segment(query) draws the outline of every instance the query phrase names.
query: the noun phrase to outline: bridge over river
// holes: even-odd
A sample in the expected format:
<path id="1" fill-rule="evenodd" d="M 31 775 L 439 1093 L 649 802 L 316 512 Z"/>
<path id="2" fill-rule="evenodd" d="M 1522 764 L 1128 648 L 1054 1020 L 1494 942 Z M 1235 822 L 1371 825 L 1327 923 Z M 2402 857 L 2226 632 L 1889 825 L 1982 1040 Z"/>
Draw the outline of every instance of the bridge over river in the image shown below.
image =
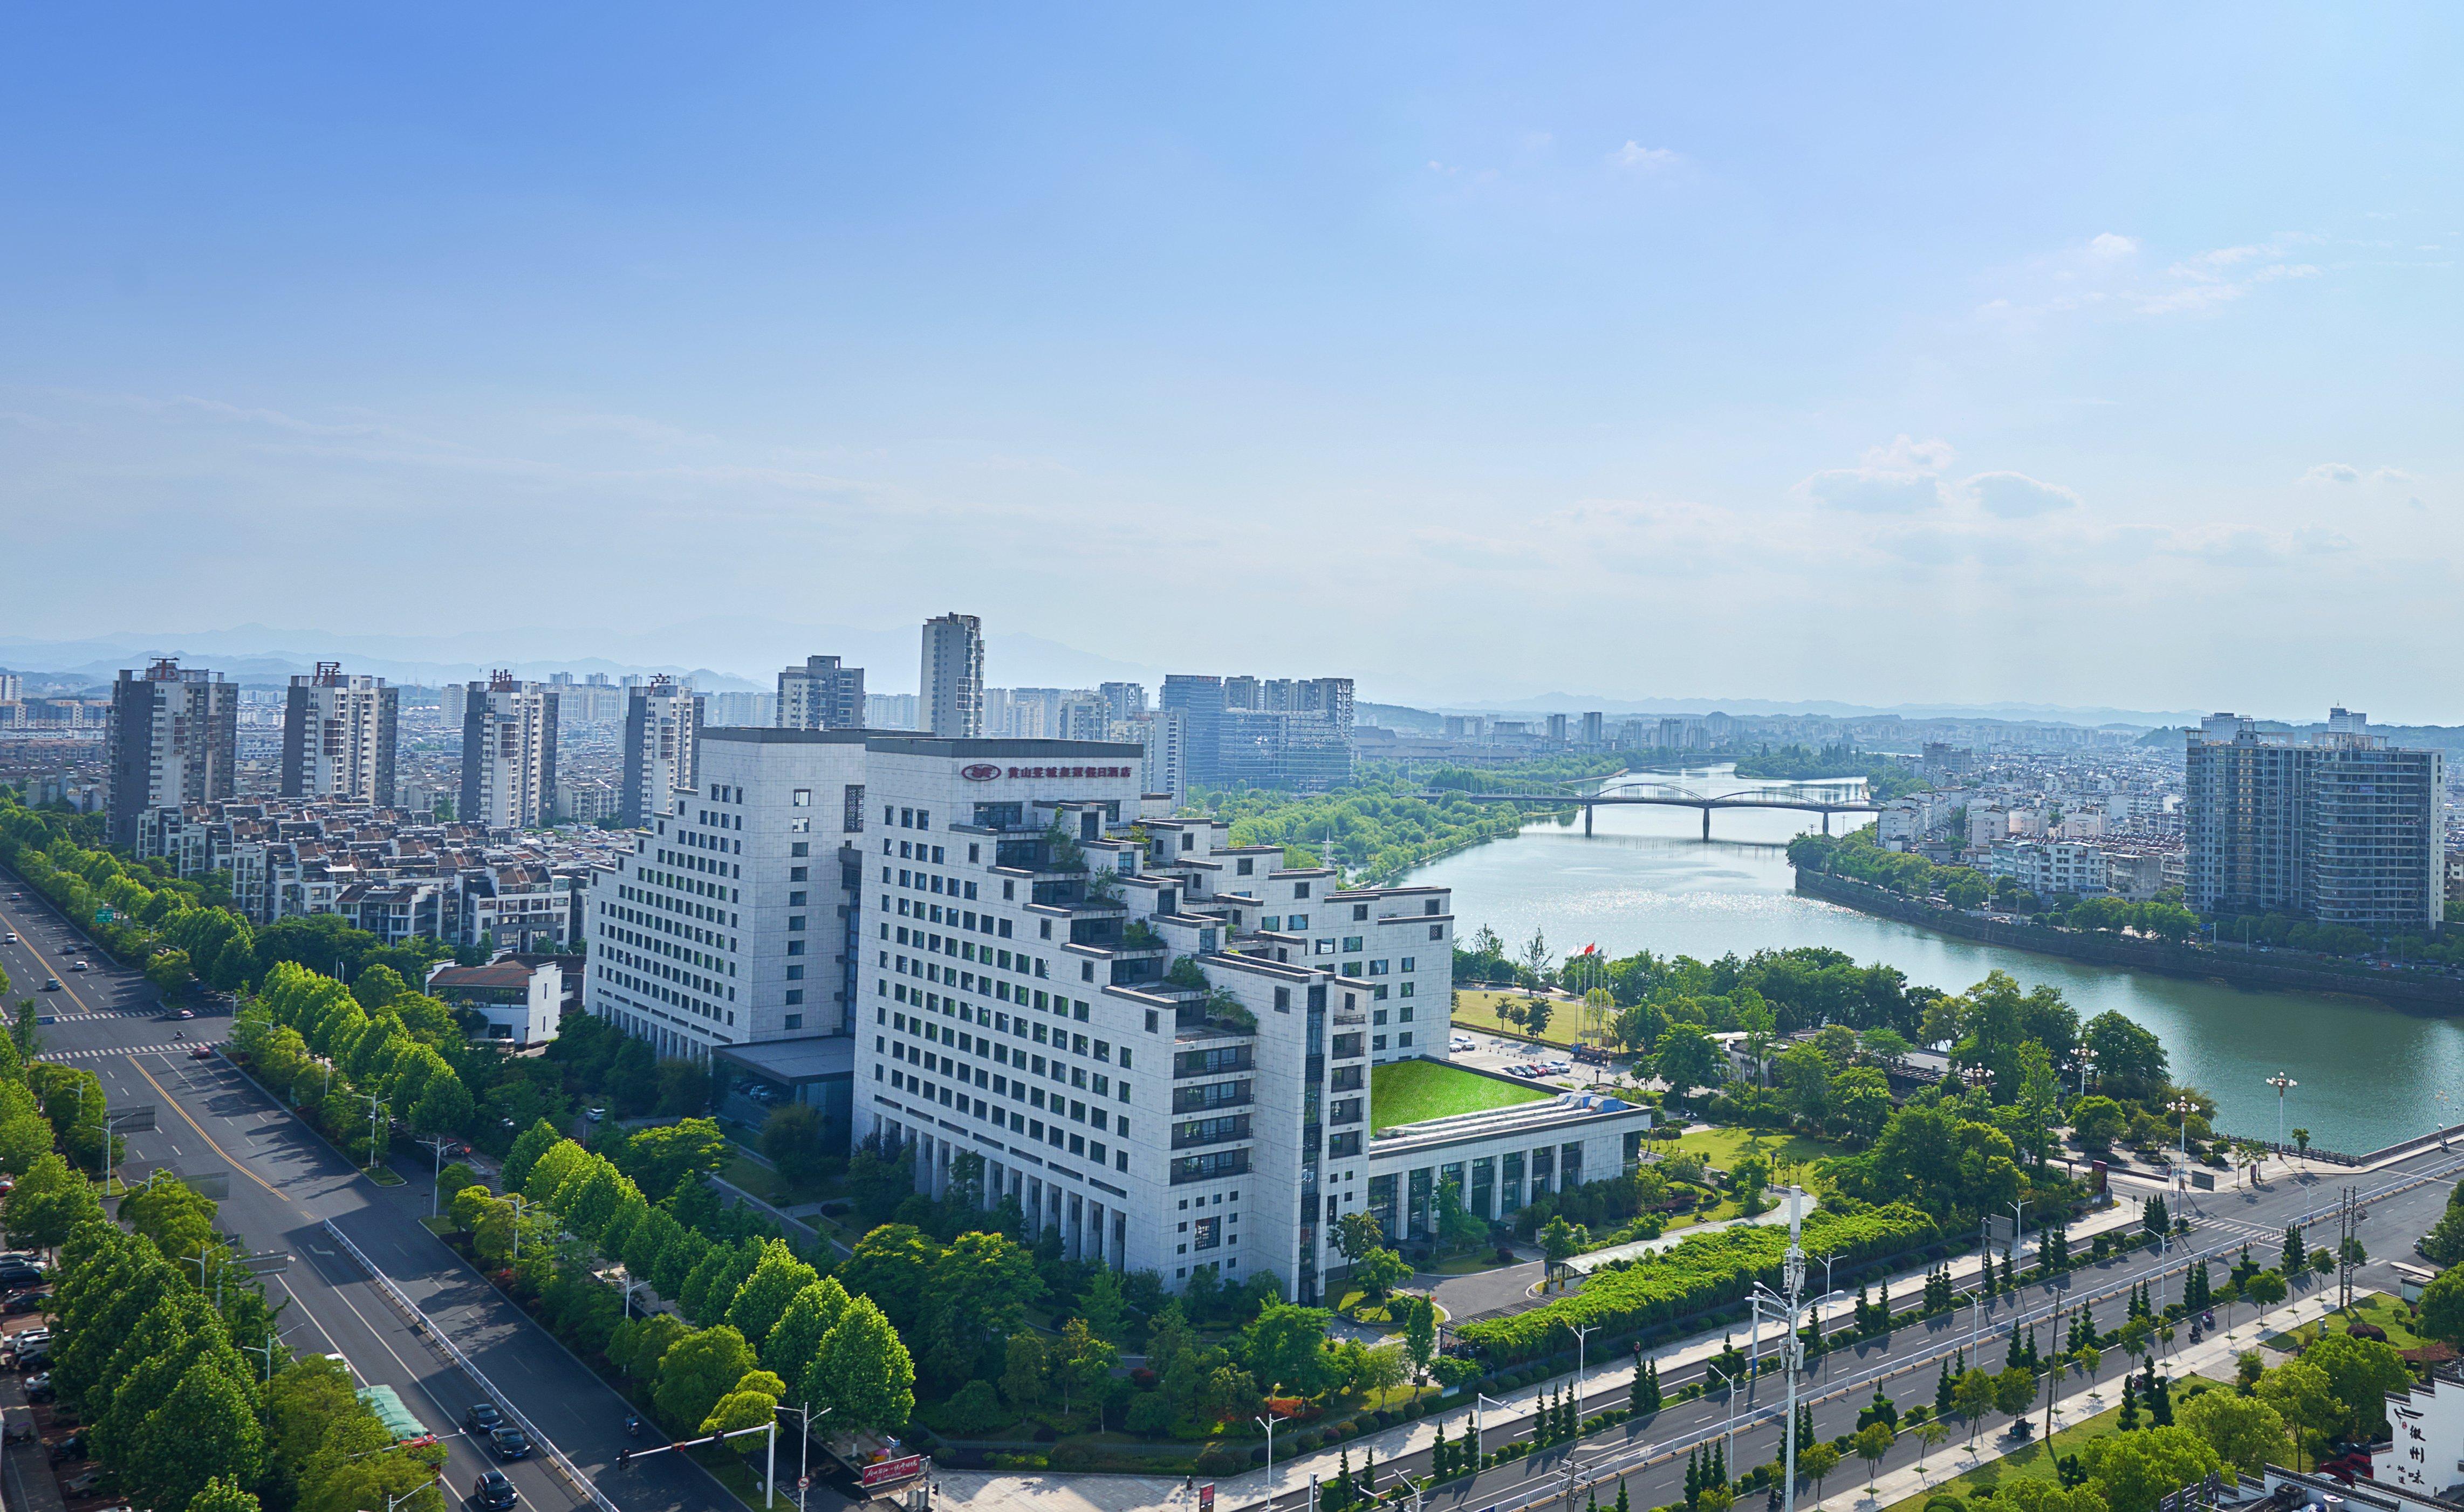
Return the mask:
<path id="1" fill-rule="evenodd" d="M 1784 783 L 1710 795 L 1670 780 L 1645 779 L 1637 781 L 1613 781 L 1594 793 L 1562 792 L 1491 793 L 1435 792 L 1422 795 L 1433 801 L 1463 798 L 1477 803 L 1513 802 L 1582 807 L 1585 835 L 1592 834 L 1594 810 L 1601 806 L 1639 805 L 1691 807 L 1703 812 L 1703 840 L 1709 841 L 1712 811 L 1719 809 L 1784 809 L 1822 814 L 1824 833 L 1829 834 L 1834 813 L 1879 813 L 1881 805 L 1866 798 L 1844 799 L 1833 796 L 1837 785 L 1815 783 Z"/>

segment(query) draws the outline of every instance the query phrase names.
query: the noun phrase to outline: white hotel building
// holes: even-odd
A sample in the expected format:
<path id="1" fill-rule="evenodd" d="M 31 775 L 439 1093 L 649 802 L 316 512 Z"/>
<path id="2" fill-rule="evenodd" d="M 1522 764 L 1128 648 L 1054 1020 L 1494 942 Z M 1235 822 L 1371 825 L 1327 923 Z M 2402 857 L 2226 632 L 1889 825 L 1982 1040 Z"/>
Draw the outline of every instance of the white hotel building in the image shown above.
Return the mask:
<path id="1" fill-rule="evenodd" d="M 1281 847 L 1230 847 L 1225 826 L 1142 794 L 1141 747 L 1107 742 L 950 738 L 852 731 L 707 730 L 698 785 L 592 893 L 586 1006 L 671 1053 L 744 1066 L 845 1064 L 848 1133 L 913 1150 L 920 1188 L 941 1194 L 960 1155 L 980 1157 L 985 1201 L 1015 1196 L 1036 1227 L 1057 1226 L 1069 1255 L 1158 1273 L 1173 1290 L 1207 1264 L 1229 1285 L 1266 1270 L 1289 1296 L 1315 1299 L 1323 1273 L 1342 1263 L 1329 1239 L 1337 1214 L 1367 1207 L 1405 1239 L 1428 1233 L 1439 1185 L 1459 1184 L 1475 1212 L 1502 1217 L 1540 1192 L 1617 1173 L 1634 1155 L 1649 1111 L 1576 1093 L 1372 1132 L 1373 1067 L 1445 1056 L 1454 928 L 1445 888 L 1341 889 L 1331 869 L 1286 867 Z"/>

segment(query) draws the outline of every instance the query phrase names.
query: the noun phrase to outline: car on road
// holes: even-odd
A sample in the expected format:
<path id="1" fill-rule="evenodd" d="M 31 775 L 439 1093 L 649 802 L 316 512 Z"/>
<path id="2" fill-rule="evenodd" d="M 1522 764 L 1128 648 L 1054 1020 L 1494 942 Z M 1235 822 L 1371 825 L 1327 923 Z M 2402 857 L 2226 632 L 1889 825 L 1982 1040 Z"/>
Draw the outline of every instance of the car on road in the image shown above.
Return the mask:
<path id="1" fill-rule="evenodd" d="M 591 1107 L 586 1110 L 586 1116 L 589 1122 L 596 1123 L 602 1121 L 606 1115 L 606 1107 Z"/>
<path id="2" fill-rule="evenodd" d="M 19 936 L 15 931 L 9 931 L 5 937 L 5 943 L 12 945 L 21 943 Z"/>
<path id="3" fill-rule="evenodd" d="M 71 961 L 69 970 L 74 973 L 80 973 L 90 971 L 90 966 L 86 961 L 78 959 Z"/>
<path id="4" fill-rule="evenodd" d="M 490 1446 L 499 1458 L 509 1460 L 524 1458 L 530 1455 L 532 1446 L 522 1431 L 507 1423 L 501 1423 L 488 1433 Z"/>
<path id="5" fill-rule="evenodd" d="M 211 1059 L 214 1052 L 211 1047 L 204 1044 L 199 1044 L 192 1047 L 188 1053 L 189 1059 L 199 1061 Z"/>
<path id="6" fill-rule="evenodd" d="M 29 1403 L 50 1402 L 54 1398 L 55 1392 L 51 1372 L 47 1370 L 28 1378 L 24 1385 Z"/>
<path id="7" fill-rule="evenodd" d="M 47 975 L 40 990 L 48 992 L 61 990 L 62 985 L 59 979 L 55 975 Z"/>
<path id="8" fill-rule="evenodd" d="M 488 1470 L 474 1480 L 470 1499 L 471 1503 L 492 1512 L 501 1512 L 515 1506 L 518 1500 L 518 1491 L 500 1471 Z"/>
<path id="9" fill-rule="evenodd" d="M 196 1015 L 193 1010 L 183 1008 L 177 1012 L 174 1018 L 180 1020 L 189 1020 L 195 1019 Z"/>
<path id="10" fill-rule="evenodd" d="M 474 1435 L 485 1435 L 503 1424 L 503 1420 L 498 1411 L 493 1404 L 483 1402 L 473 1405 L 466 1413 L 463 1422 L 465 1430 Z"/>

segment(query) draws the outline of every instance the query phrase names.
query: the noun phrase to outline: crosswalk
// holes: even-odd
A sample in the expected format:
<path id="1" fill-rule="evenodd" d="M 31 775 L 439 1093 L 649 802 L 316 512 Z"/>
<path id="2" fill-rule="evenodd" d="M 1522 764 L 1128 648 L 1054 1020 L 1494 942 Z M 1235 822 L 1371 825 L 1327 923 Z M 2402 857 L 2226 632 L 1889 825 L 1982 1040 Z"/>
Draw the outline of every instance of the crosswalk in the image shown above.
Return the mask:
<path id="1" fill-rule="evenodd" d="M 33 1059 L 41 1062 L 59 1063 L 77 1061 L 108 1059 L 130 1055 L 188 1051 L 200 1044 L 214 1045 L 214 1041 L 188 1040 L 149 1045 L 106 1047 L 39 1052 Z"/>
<path id="2" fill-rule="evenodd" d="M 161 1019 L 165 1016 L 158 1006 L 123 1009 L 99 1009 L 70 1011 L 51 1016 L 60 1022 L 70 1022 L 88 1019 L 140 1018 Z"/>

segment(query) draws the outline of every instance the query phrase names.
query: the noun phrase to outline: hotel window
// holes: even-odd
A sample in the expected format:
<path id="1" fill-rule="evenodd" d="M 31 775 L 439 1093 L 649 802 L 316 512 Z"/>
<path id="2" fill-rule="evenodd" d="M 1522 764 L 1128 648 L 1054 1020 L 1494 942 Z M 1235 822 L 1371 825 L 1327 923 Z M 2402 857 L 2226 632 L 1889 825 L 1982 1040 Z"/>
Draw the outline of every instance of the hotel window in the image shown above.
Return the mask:
<path id="1" fill-rule="evenodd" d="M 801 808 L 811 806 L 812 794 L 810 789 L 799 788 L 792 791 L 791 806 Z"/>

